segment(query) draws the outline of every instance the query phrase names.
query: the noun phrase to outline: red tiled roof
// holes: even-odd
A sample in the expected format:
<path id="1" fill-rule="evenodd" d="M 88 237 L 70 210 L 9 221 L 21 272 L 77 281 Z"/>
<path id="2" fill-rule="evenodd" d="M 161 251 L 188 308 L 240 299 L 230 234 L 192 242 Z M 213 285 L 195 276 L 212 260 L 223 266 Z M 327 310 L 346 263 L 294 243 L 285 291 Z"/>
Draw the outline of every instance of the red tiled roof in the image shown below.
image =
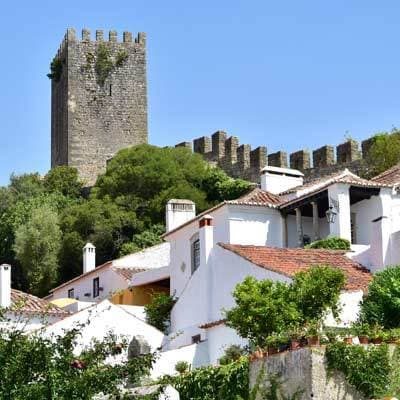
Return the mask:
<path id="1" fill-rule="evenodd" d="M 372 276 L 368 269 L 355 262 L 346 256 L 343 251 L 316 249 L 273 248 L 261 246 L 255 246 L 237 245 L 218 243 L 221 247 L 238 255 L 258 266 L 292 278 L 296 273 L 308 270 L 311 266 L 320 265 L 327 265 L 341 269 L 344 273 L 347 279 L 345 289 L 349 291 L 361 290 L 366 291 Z"/>
<path id="2" fill-rule="evenodd" d="M 115 272 L 123 278 L 130 283 L 131 280 L 135 274 L 141 272 L 146 271 L 146 269 L 144 268 L 126 268 L 112 267 L 113 271 Z"/>
<path id="3" fill-rule="evenodd" d="M 205 215 L 210 214 L 223 206 L 227 204 L 236 205 L 262 206 L 272 208 L 277 208 L 281 202 L 280 197 L 269 192 L 261 190 L 260 188 L 255 188 L 251 190 L 251 191 L 237 199 L 224 201 L 205 211 L 197 215 L 193 218 L 185 223 L 161 235 L 161 238 L 164 238 L 186 226 L 200 219 Z"/>
<path id="4" fill-rule="evenodd" d="M 15 289 L 11 289 L 11 301 L 12 305 L 17 311 L 25 313 L 34 314 L 50 314 L 55 315 L 66 316 L 70 314 L 68 312 L 42 299 L 37 297 L 20 291 Z"/>
<path id="5" fill-rule="evenodd" d="M 269 192 L 261 190 L 260 188 L 255 188 L 255 189 L 235 200 L 225 202 L 229 204 L 250 205 L 263 206 L 274 207 L 279 205 L 283 201 L 279 196 Z"/>
<path id="6" fill-rule="evenodd" d="M 387 184 L 392 186 L 399 185 L 400 183 L 400 164 L 398 164 L 378 175 L 371 179 L 371 181 Z"/>
<path id="7" fill-rule="evenodd" d="M 345 183 L 358 186 L 369 187 L 386 187 L 391 186 L 384 183 L 379 182 L 365 179 L 358 176 L 351 172 L 347 169 L 327 175 L 307 182 L 303 185 L 292 188 L 280 193 L 281 196 L 287 194 L 291 193 L 300 192 L 300 195 L 306 194 L 308 195 L 312 193 L 328 186 L 335 183 Z"/>
<path id="8" fill-rule="evenodd" d="M 226 320 L 227 319 L 221 319 L 219 320 L 207 323 L 200 325 L 199 326 L 200 329 L 207 329 L 215 327 L 221 325 L 225 324 Z"/>

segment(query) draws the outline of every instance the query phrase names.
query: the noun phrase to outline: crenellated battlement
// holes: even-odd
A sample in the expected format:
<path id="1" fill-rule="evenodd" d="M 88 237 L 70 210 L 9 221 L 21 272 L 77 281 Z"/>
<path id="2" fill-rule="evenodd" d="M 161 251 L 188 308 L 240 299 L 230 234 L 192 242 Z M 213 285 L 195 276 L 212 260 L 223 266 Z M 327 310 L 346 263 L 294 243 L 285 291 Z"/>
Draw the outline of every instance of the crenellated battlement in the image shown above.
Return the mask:
<path id="1" fill-rule="evenodd" d="M 285 168 L 289 167 L 303 172 L 307 178 L 314 178 L 347 167 L 358 173 L 362 166 L 362 160 L 365 159 L 372 144 L 372 137 L 361 142 L 361 150 L 358 141 L 350 139 L 336 146 L 326 145 L 312 151 L 304 149 L 289 154 L 283 151 L 267 154 L 267 149 L 264 145 L 252 150 L 250 145 L 246 144 L 239 145 L 239 139 L 235 136 L 228 136 L 226 132 L 216 131 L 211 137 L 205 136 L 194 139 L 193 142 L 183 142 L 176 145 L 176 147 L 186 147 L 203 156 L 205 160 L 221 168 L 231 176 L 258 182 L 260 170 L 267 165 Z"/>
<path id="2" fill-rule="evenodd" d="M 74 28 L 68 28 L 66 34 L 65 34 L 57 53 L 57 57 L 61 57 L 68 43 L 80 43 L 78 42 L 87 43 L 101 43 L 105 42 L 114 43 L 122 43 L 138 45 L 144 48 L 146 47 L 146 33 L 140 31 L 134 38 L 131 32 L 124 31 L 122 35 L 122 40 L 119 40 L 118 33 L 117 31 L 113 30 L 108 31 L 107 37 L 105 37 L 104 30 L 96 30 L 93 40 L 92 39 L 91 31 L 87 28 L 83 28 L 79 39 Z"/>

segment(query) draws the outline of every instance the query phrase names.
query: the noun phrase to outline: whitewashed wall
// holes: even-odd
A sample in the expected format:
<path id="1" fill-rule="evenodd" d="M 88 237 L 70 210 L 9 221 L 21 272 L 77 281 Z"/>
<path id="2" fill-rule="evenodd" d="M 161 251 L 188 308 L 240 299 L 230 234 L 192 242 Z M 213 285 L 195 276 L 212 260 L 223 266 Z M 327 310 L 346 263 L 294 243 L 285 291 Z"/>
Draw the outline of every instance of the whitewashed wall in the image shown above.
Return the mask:
<path id="1" fill-rule="evenodd" d="M 75 298 L 81 301 L 98 302 L 108 298 L 113 293 L 117 291 L 128 287 L 128 282 L 121 276 L 112 270 L 110 266 L 104 268 L 96 269 L 87 275 L 58 289 L 53 292 L 53 296 L 48 300 L 51 300 L 68 297 L 68 290 L 74 288 L 74 298 Z M 93 295 L 93 279 L 99 277 L 99 285 L 104 289 L 99 292 L 99 296 L 94 298 Z M 89 297 L 85 297 L 85 293 L 90 293 Z"/>
<path id="2" fill-rule="evenodd" d="M 13 331 L 15 330 L 27 332 L 31 332 L 54 323 L 61 320 L 63 317 L 50 314 L 37 315 L 33 314 L 29 314 L 13 313 L 10 312 L 5 314 L 5 320 L 0 322 L 0 329 L 5 329 Z"/>

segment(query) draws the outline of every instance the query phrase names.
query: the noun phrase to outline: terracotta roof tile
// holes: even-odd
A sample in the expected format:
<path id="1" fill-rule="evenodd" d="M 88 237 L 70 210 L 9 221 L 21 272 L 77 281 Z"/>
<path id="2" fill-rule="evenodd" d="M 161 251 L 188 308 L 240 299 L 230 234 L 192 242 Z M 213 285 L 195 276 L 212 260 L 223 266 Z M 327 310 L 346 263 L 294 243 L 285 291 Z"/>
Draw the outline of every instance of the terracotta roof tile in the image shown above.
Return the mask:
<path id="1" fill-rule="evenodd" d="M 351 291 L 361 290 L 366 291 L 372 276 L 368 269 L 355 262 L 346 256 L 344 251 L 313 249 L 274 248 L 259 246 L 254 246 L 236 245 L 219 243 L 220 246 L 227 250 L 231 251 L 258 266 L 292 278 L 298 272 L 308 270 L 311 266 L 318 265 L 327 265 L 341 269 L 345 274 L 347 279 L 346 284 L 346 290 Z"/>
<path id="2" fill-rule="evenodd" d="M 221 319 L 219 320 L 210 322 L 200 325 L 199 326 L 200 329 L 207 329 L 215 327 L 221 325 L 225 324 L 226 320 L 227 319 Z"/>
<path id="3" fill-rule="evenodd" d="M 50 314 L 55 315 L 66 316 L 70 313 L 42 299 L 32 295 L 19 291 L 20 290 L 11 289 L 11 301 L 12 305 L 19 311 L 24 313 L 35 314 Z"/>
<path id="4" fill-rule="evenodd" d="M 400 164 L 398 164 L 378 175 L 371 179 L 371 181 L 387 184 L 392 186 L 396 186 L 400 184 Z"/>
<path id="5" fill-rule="evenodd" d="M 129 282 L 130 282 L 134 275 L 140 272 L 146 271 L 146 269 L 144 268 L 128 268 L 116 267 L 112 267 L 113 271 L 120 275 L 122 277 Z"/>
<path id="6" fill-rule="evenodd" d="M 274 207 L 278 206 L 282 201 L 281 197 L 270 192 L 264 191 L 259 188 L 255 188 L 255 189 L 235 200 L 227 201 L 225 202 L 229 204 L 250 205 L 263 206 Z"/>
<path id="7" fill-rule="evenodd" d="M 351 172 L 347 169 L 327 175 L 320 178 L 315 179 L 305 183 L 304 185 L 295 187 L 280 193 L 280 196 L 292 193 L 298 193 L 300 197 L 304 194 L 308 195 L 312 193 L 328 186 L 335 183 L 346 183 L 359 186 L 370 187 L 389 187 L 389 185 L 375 181 L 365 179 L 358 176 Z"/>

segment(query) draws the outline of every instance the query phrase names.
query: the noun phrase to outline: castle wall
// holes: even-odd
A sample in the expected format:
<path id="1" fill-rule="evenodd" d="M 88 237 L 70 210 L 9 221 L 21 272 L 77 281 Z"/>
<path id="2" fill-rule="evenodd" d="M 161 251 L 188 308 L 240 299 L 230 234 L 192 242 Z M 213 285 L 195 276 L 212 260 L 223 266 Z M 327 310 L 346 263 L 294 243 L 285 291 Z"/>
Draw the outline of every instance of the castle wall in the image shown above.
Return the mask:
<path id="1" fill-rule="evenodd" d="M 229 137 L 225 132 L 218 131 L 210 137 L 205 136 L 195 139 L 191 142 L 183 142 L 176 145 L 176 147 L 186 147 L 203 156 L 205 160 L 220 167 L 232 177 L 246 179 L 258 183 L 260 178 L 260 170 L 268 165 L 285 168 L 289 167 L 304 172 L 306 180 L 314 179 L 347 168 L 356 174 L 360 174 L 364 166 L 363 161 L 366 157 L 372 143 L 372 138 L 363 141 L 360 150 L 358 141 L 349 140 L 335 147 L 327 145 L 310 152 L 309 150 L 301 150 L 294 152 L 289 155 L 283 151 L 267 154 L 267 147 L 261 146 L 252 151 L 250 145 L 244 144 L 240 145 L 237 137 L 233 136 Z"/>
<path id="2" fill-rule="evenodd" d="M 94 183 L 99 173 L 104 172 L 107 160 L 111 158 L 122 148 L 148 142 L 147 113 L 146 48 L 146 34 L 140 33 L 133 41 L 131 32 L 124 32 L 122 42 L 118 41 L 117 32 L 110 30 L 107 41 L 104 37 L 103 31 L 96 31 L 96 40 L 91 40 L 89 30 L 83 30 L 81 41 L 77 38 L 74 29 L 69 29 L 56 57 L 62 62 L 62 72 L 59 80 L 52 79 L 52 167 L 59 165 L 69 165 L 77 168 L 82 179 L 89 185 Z M 100 53 L 106 54 L 103 58 Z"/>

